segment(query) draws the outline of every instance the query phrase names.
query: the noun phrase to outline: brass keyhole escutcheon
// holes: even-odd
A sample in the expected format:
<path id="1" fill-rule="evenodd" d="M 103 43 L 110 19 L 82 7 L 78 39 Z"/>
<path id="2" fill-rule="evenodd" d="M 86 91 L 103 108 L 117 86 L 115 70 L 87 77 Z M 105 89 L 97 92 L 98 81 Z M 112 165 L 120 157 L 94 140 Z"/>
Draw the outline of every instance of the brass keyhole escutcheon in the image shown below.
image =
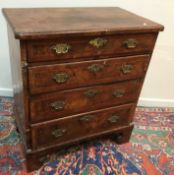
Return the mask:
<path id="1" fill-rule="evenodd" d="M 115 90 L 114 90 L 112 94 L 113 96 L 118 98 L 122 97 L 125 93 L 125 90 L 123 89 L 117 89 Z"/>
<path id="2" fill-rule="evenodd" d="M 88 71 L 90 71 L 92 73 L 96 74 L 98 72 L 102 71 L 104 69 L 104 65 L 102 64 L 93 64 L 89 66 L 88 65 L 88 69 L 87 67 Z"/>
<path id="3" fill-rule="evenodd" d="M 69 52 L 71 48 L 71 45 L 70 45 L 66 43 L 60 43 L 58 44 L 57 44 L 51 47 L 52 51 L 53 49 L 57 55 L 61 54 L 65 54 Z"/>
<path id="4" fill-rule="evenodd" d="M 131 72 L 133 69 L 133 65 L 131 64 L 124 64 L 120 67 L 120 71 L 124 74 L 127 74 Z"/>
<path id="5" fill-rule="evenodd" d="M 96 38 L 91 40 L 90 39 L 89 44 L 93 46 L 93 47 L 100 48 L 104 47 L 107 43 L 107 40 L 103 38 Z"/>
<path id="6" fill-rule="evenodd" d="M 84 93 L 85 96 L 89 98 L 93 98 L 100 92 L 98 90 L 92 89 L 90 90 L 89 90 L 85 92 Z"/>
<path id="7" fill-rule="evenodd" d="M 87 122 L 92 121 L 93 120 L 95 116 L 93 115 L 84 115 L 86 116 L 82 116 L 80 119 L 80 121 Z"/>
<path id="8" fill-rule="evenodd" d="M 117 123 L 120 118 L 118 115 L 114 115 L 112 116 L 107 120 L 111 123 Z"/>
<path id="9" fill-rule="evenodd" d="M 56 138 L 63 136 L 66 132 L 66 129 L 63 129 L 57 128 L 53 130 L 52 130 L 51 134 Z"/>

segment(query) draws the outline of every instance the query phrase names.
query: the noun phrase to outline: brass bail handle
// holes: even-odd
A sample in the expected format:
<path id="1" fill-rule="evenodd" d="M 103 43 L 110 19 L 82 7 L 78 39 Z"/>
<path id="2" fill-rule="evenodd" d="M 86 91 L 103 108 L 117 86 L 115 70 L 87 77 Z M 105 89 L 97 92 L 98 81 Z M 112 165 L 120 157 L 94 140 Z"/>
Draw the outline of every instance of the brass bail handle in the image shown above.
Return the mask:
<path id="1" fill-rule="evenodd" d="M 64 101 L 56 101 L 50 104 L 50 106 L 55 110 L 60 110 L 64 109 L 65 103 Z"/>
<path id="2" fill-rule="evenodd" d="M 65 129 L 55 128 L 57 129 L 53 129 L 51 133 L 55 138 L 57 138 L 62 136 L 68 131 Z"/>
<path id="3" fill-rule="evenodd" d="M 70 76 L 68 73 L 64 72 L 60 73 L 58 73 L 54 75 L 53 75 L 52 79 L 56 81 L 56 83 L 61 84 L 67 82 L 69 80 Z"/>
<path id="4" fill-rule="evenodd" d="M 131 39 L 127 39 L 127 40 L 123 42 L 124 46 L 128 49 L 133 49 L 137 47 L 138 43 L 136 39 L 130 38 Z"/>

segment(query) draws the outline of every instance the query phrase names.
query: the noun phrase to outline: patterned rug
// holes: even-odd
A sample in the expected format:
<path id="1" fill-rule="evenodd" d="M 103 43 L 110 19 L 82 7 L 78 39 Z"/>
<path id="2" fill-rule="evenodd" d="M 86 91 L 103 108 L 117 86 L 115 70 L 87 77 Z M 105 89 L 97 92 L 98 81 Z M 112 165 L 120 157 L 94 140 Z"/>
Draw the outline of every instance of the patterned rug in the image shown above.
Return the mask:
<path id="1" fill-rule="evenodd" d="M 30 173 L 30 175 L 135 175 L 139 174 L 146 175 L 174 175 L 174 109 L 170 108 L 148 108 L 138 107 L 135 114 L 135 127 L 132 134 L 130 142 L 119 146 L 109 140 L 95 141 L 76 146 L 69 149 L 63 154 L 61 156 L 54 154 L 49 163 L 47 163 L 37 171 Z M 0 97 L 0 175 L 28 175 L 25 170 L 25 161 L 21 151 L 21 145 L 19 136 L 14 125 L 13 110 L 13 99 Z"/>

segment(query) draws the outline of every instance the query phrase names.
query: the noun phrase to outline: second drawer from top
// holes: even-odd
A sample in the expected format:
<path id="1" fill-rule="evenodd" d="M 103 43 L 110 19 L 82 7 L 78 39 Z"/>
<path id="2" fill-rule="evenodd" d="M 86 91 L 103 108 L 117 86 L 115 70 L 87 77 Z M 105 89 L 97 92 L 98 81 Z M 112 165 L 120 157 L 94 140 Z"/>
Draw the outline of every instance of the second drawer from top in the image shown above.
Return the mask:
<path id="1" fill-rule="evenodd" d="M 79 87 L 83 87 L 98 84 L 105 83 L 109 83 L 118 81 L 134 79 L 144 77 L 146 71 L 148 66 L 149 60 L 150 59 L 149 55 L 142 55 L 140 56 L 134 56 L 122 57 L 106 59 L 90 61 L 80 62 L 69 63 L 49 65 L 45 65 L 29 67 L 29 85 L 30 93 L 33 94 L 56 91 L 59 90 L 70 89 Z"/>

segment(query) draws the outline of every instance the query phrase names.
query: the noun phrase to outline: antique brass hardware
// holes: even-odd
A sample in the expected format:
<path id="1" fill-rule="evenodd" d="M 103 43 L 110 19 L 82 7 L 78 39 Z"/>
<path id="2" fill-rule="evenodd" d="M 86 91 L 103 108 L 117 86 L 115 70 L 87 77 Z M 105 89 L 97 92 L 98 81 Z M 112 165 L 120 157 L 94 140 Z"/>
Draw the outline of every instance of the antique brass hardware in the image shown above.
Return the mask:
<path id="1" fill-rule="evenodd" d="M 117 89 L 113 91 L 112 95 L 115 97 L 122 97 L 124 95 L 125 91 L 126 90 L 121 89 Z"/>
<path id="2" fill-rule="evenodd" d="M 86 122 L 93 120 L 95 116 L 93 115 L 87 115 L 83 116 L 78 120 Z"/>
<path id="3" fill-rule="evenodd" d="M 89 90 L 85 92 L 84 91 L 84 95 L 90 98 L 94 98 L 99 92 L 98 90 L 92 89 L 90 90 Z"/>
<path id="4" fill-rule="evenodd" d="M 97 48 L 100 48 L 105 46 L 107 42 L 107 40 L 102 38 L 96 38 L 91 40 L 90 39 L 89 44 Z"/>
<path id="5" fill-rule="evenodd" d="M 65 73 L 61 72 L 63 73 L 58 73 L 53 76 L 53 78 L 56 82 L 60 84 L 63 83 L 67 82 L 67 81 L 70 77 L 71 76 L 67 73 Z"/>
<path id="6" fill-rule="evenodd" d="M 129 64 L 125 64 L 123 65 L 122 65 L 120 69 L 122 73 L 126 74 L 131 72 L 133 69 L 133 65 Z"/>
<path id="7" fill-rule="evenodd" d="M 87 67 L 89 68 L 87 68 L 90 72 L 94 73 L 94 74 L 103 70 L 104 66 L 105 65 L 99 64 L 93 64 Z"/>
<path id="8" fill-rule="evenodd" d="M 53 109 L 57 110 L 61 110 L 64 109 L 65 103 L 64 101 L 56 101 L 50 104 L 50 105 Z"/>
<path id="9" fill-rule="evenodd" d="M 131 39 L 126 39 L 128 40 L 124 41 L 124 43 L 123 43 L 126 48 L 131 49 L 136 48 L 138 43 L 136 39 L 135 39 L 129 38 Z"/>
<path id="10" fill-rule="evenodd" d="M 64 43 L 58 43 L 60 44 L 56 44 L 56 45 L 51 47 L 51 49 L 53 49 L 56 53 L 57 54 L 65 54 L 69 52 L 71 48 L 72 47 L 68 44 Z"/>
<path id="11" fill-rule="evenodd" d="M 112 116 L 107 120 L 111 123 L 117 123 L 120 118 L 120 117 L 116 115 L 114 115 Z"/>
<path id="12" fill-rule="evenodd" d="M 66 132 L 66 129 L 63 129 L 57 128 L 53 130 L 52 130 L 51 134 L 56 138 L 63 136 Z"/>

